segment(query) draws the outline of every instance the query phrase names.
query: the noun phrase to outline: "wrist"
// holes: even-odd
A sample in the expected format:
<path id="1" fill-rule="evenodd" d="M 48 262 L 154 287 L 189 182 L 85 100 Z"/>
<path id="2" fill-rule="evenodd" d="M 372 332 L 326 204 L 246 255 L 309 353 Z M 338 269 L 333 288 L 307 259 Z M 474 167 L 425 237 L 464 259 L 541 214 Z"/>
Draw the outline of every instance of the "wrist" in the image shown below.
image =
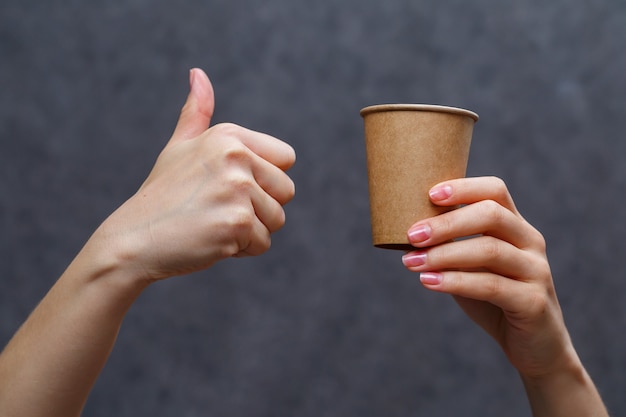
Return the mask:
<path id="1" fill-rule="evenodd" d="M 520 373 L 520 376 L 525 386 L 530 389 L 544 390 L 552 387 L 556 388 L 564 386 L 561 381 L 567 381 L 573 384 L 581 384 L 585 383 L 586 375 L 586 371 L 577 356 L 570 358 L 564 363 L 559 366 L 554 368 L 547 372 L 539 373 Z"/>
<path id="2" fill-rule="evenodd" d="M 67 269 L 62 278 L 82 284 L 99 287 L 101 295 L 110 294 L 113 298 L 127 299 L 131 302 L 152 282 L 147 278 L 145 271 L 141 268 L 128 244 L 121 237 L 110 231 L 106 223 L 99 227 L 89 239 Z"/>
<path id="3" fill-rule="evenodd" d="M 572 346 L 560 366 L 552 368 L 549 372 L 530 374 L 520 374 L 533 412 L 533 416 L 537 417 L 546 416 L 554 417 L 563 416 L 571 417 L 582 416 L 586 417 L 607 416 L 607 413 L 599 394 L 593 382 Z"/>

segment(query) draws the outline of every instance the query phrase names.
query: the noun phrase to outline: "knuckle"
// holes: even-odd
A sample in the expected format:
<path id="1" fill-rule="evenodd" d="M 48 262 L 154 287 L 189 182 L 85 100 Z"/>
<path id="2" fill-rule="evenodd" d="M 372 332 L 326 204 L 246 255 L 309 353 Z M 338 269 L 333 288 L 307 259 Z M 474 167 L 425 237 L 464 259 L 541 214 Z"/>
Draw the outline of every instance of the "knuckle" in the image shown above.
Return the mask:
<path id="1" fill-rule="evenodd" d="M 263 224 L 269 233 L 275 232 L 276 231 L 283 227 L 286 221 L 286 215 L 284 210 L 282 206 L 276 201 L 272 201 L 270 206 L 268 206 L 263 210 L 265 214 L 258 218 Z"/>
<path id="2" fill-rule="evenodd" d="M 255 214 L 251 208 L 242 206 L 236 206 L 231 208 L 229 216 L 226 222 L 227 235 L 235 236 L 237 241 L 244 237 L 249 236 L 252 230 L 254 224 Z"/>
<path id="3" fill-rule="evenodd" d="M 448 292 L 452 294 L 459 294 L 463 289 L 464 277 L 465 273 L 462 271 L 456 271 L 452 270 L 444 272 L 445 276 L 444 282 Z"/>
<path id="4" fill-rule="evenodd" d="M 242 253 L 246 255 L 252 256 L 256 256 L 266 252 L 270 249 L 271 245 L 271 238 L 269 233 L 265 233 L 260 236 L 255 237 L 255 238 L 250 240 L 246 247 L 242 248 Z"/>
<path id="5" fill-rule="evenodd" d="M 550 302 L 550 298 L 549 294 L 544 287 L 539 287 L 537 291 L 533 291 L 529 294 L 528 307 L 529 312 L 533 312 L 533 315 L 538 316 L 543 315 L 546 310 L 548 310 Z"/>
<path id="6" fill-rule="evenodd" d="M 220 254 L 222 259 L 223 259 L 235 256 L 240 252 L 240 246 L 239 242 L 235 241 L 231 241 L 229 242 L 224 244 L 220 246 Z"/>
<path id="7" fill-rule="evenodd" d="M 241 165 L 242 164 L 246 164 L 249 159 L 251 155 L 251 151 L 241 142 L 233 141 L 224 149 L 223 156 L 224 160 L 228 163 Z"/>
<path id="8" fill-rule="evenodd" d="M 485 257 L 484 261 L 491 263 L 501 258 L 503 254 L 501 245 L 500 245 L 498 240 L 489 236 L 485 236 L 478 240 L 480 247 L 481 245 L 480 252 Z"/>
<path id="9" fill-rule="evenodd" d="M 545 253 L 547 249 L 547 245 L 546 240 L 542 233 L 537 230 L 538 229 L 533 229 L 534 233 L 530 234 L 530 239 L 531 243 L 536 250 L 542 253 Z"/>
<path id="10" fill-rule="evenodd" d="M 491 276 L 489 279 L 485 280 L 484 289 L 486 295 L 486 299 L 494 299 L 498 298 L 502 291 L 502 281 L 494 276 Z"/>
<path id="11" fill-rule="evenodd" d="M 279 206 L 277 209 L 275 216 L 275 222 L 274 227 L 272 227 L 271 231 L 275 231 L 283 227 L 286 222 L 286 215 L 284 210 Z"/>
<path id="12" fill-rule="evenodd" d="M 296 193 L 296 189 L 295 182 L 290 178 L 288 178 L 288 180 L 284 188 L 285 188 L 284 197 L 281 202 L 284 204 L 290 201 L 294 198 Z"/>
<path id="13" fill-rule="evenodd" d="M 454 266 L 454 260 L 457 254 L 453 248 L 455 247 L 450 245 L 442 244 L 431 248 L 427 254 L 426 260 L 429 268 L 439 269 L 443 267 L 448 268 Z"/>
<path id="14" fill-rule="evenodd" d="M 538 259 L 534 259 L 533 262 L 534 267 L 531 271 L 532 276 L 533 276 L 535 281 L 538 282 L 547 287 L 551 287 L 552 277 L 550 266 L 548 261 L 546 257 L 541 257 Z"/>
<path id="15" fill-rule="evenodd" d="M 246 196 L 250 194 L 251 190 L 254 188 L 256 183 L 252 176 L 244 172 L 238 171 L 232 171 L 224 181 L 230 191 L 238 195 Z"/>
<path id="16" fill-rule="evenodd" d="M 484 200 L 479 203 L 480 214 L 491 224 L 495 225 L 499 225 L 503 222 L 504 218 L 504 210 L 502 206 L 493 200 Z"/>
<path id="17" fill-rule="evenodd" d="M 509 195 L 508 189 L 504 180 L 501 178 L 495 176 L 491 176 L 493 177 L 490 177 L 491 185 L 492 190 L 494 190 L 495 194 L 500 197 L 504 197 Z"/>
<path id="18" fill-rule="evenodd" d="M 447 213 L 446 214 L 437 216 L 433 218 L 429 221 L 431 230 L 439 235 L 446 236 L 450 231 L 454 229 L 454 221 L 453 223 L 454 218 Z"/>
<path id="19" fill-rule="evenodd" d="M 259 240 L 258 247 L 258 252 L 256 253 L 260 254 L 265 252 L 269 250 L 271 246 L 271 238 L 269 234 L 268 232 L 268 234 L 264 234 Z"/>
<path id="20" fill-rule="evenodd" d="M 241 127 L 233 123 L 223 122 L 225 123 L 220 123 L 215 125 L 210 129 L 219 136 L 226 137 L 238 137 Z"/>

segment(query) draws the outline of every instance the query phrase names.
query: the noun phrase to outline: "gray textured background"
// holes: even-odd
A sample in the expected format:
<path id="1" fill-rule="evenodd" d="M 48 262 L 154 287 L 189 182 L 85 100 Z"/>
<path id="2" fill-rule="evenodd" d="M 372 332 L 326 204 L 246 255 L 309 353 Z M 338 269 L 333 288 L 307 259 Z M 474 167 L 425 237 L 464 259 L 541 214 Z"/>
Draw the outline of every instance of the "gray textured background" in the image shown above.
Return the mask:
<path id="1" fill-rule="evenodd" d="M 450 298 L 424 290 L 401 264 L 399 254 L 370 247 L 369 214 L 360 107 L 385 102 L 424 102 L 467 107 L 479 113 L 468 175 L 499 175 L 507 181 L 522 213 L 546 235 L 557 287 L 574 341 L 614 415 L 626 415 L 625 307 L 626 165 L 626 3 L 621 0 L 450 0 L 236 1 L 94 0 L 42 1 L 0 0 L 0 9 L 0 342 L 5 343 L 100 222 L 139 186 L 171 132 L 187 92 L 189 67 L 204 67 L 215 85 L 217 108 L 215 121 L 230 121 L 280 137 L 295 146 L 299 159 L 291 173 L 297 184 L 297 198 L 287 207 L 288 225 L 274 237 L 272 250 L 261 258 L 227 261 L 204 273 L 157 284 L 144 293 L 129 314 L 111 358 L 88 403 L 85 416 L 529 416 L 529 410 L 518 378 L 494 343 L 462 314 Z"/>

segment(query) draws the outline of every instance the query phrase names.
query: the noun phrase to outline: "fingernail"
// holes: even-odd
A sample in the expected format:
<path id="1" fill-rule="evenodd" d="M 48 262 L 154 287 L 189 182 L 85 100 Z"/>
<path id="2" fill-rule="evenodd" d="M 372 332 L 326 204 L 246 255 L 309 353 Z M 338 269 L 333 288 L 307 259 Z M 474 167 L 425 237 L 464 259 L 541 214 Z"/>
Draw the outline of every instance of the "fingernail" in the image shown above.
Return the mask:
<path id="1" fill-rule="evenodd" d="M 452 187 L 449 185 L 443 185 L 439 186 L 435 186 L 429 191 L 429 195 L 432 201 L 439 201 L 444 200 L 448 198 L 452 195 Z"/>
<path id="2" fill-rule="evenodd" d="M 415 243 L 420 243 L 425 241 L 430 238 L 432 232 L 431 228 L 427 224 L 423 224 L 409 230 L 408 235 L 410 242 Z"/>
<path id="3" fill-rule="evenodd" d="M 403 255 L 402 260 L 403 264 L 407 267 L 417 267 L 426 264 L 426 253 L 411 252 Z"/>
<path id="4" fill-rule="evenodd" d="M 189 72 L 189 86 L 191 91 L 193 89 L 194 77 L 195 79 L 194 71 L 192 68 Z"/>
<path id="5" fill-rule="evenodd" d="M 422 284 L 429 285 L 437 285 L 441 284 L 443 277 L 441 273 L 429 272 L 422 272 L 424 273 L 420 273 L 420 280 Z"/>

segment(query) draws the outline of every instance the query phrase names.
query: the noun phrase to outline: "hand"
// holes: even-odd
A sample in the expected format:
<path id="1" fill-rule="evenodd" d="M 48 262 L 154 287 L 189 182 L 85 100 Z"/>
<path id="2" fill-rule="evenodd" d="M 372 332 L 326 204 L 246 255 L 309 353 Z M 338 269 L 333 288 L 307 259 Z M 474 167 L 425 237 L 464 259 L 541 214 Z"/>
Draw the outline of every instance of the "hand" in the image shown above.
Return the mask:
<path id="1" fill-rule="evenodd" d="M 504 183 L 498 178 L 473 178 L 449 181 L 435 186 L 430 192 L 431 202 L 444 206 L 465 205 L 456 210 L 416 223 L 408 232 L 410 242 L 419 249 L 405 254 L 402 260 L 409 270 L 419 272 L 422 285 L 431 290 L 451 294 L 466 313 L 498 342 L 512 363 L 522 375 L 533 377 L 566 368 L 578 359 L 573 351 L 554 288 L 543 236 L 520 216 Z"/>
<path id="2" fill-rule="evenodd" d="M 207 76 L 201 70 L 195 69 L 190 72 L 191 91 L 183 109 L 174 134 L 159 156 L 153 169 L 137 193 L 108 218 L 94 236 L 116 252 L 116 258 L 149 282 L 175 275 L 186 274 L 207 268 L 219 260 L 232 256 L 258 255 L 267 250 L 271 243 L 270 234 L 284 225 L 285 217 L 283 206 L 294 196 L 294 184 L 285 172 L 295 161 L 295 151 L 288 145 L 270 136 L 230 124 L 220 124 L 209 128 L 214 106 L 213 89 Z"/>
<path id="3" fill-rule="evenodd" d="M 206 268 L 221 259 L 231 256 L 258 255 L 269 248 L 271 234 L 283 225 L 285 218 L 282 206 L 294 195 L 294 184 L 284 172 L 296 161 L 293 149 L 277 139 L 230 124 L 218 125 L 208 129 L 214 106 L 212 86 L 201 70 L 192 70 L 190 93 L 173 136 L 158 158 L 152 171 L 137 193 L 104 221 L 36 308 L 0 355 L 0 415 L 39 416 L 79 416 L 90 391 L 110 353 L 126 313 L 138 295 L 153 281 Z M 55 381 L 52 385 L 41 381 Z"/>

